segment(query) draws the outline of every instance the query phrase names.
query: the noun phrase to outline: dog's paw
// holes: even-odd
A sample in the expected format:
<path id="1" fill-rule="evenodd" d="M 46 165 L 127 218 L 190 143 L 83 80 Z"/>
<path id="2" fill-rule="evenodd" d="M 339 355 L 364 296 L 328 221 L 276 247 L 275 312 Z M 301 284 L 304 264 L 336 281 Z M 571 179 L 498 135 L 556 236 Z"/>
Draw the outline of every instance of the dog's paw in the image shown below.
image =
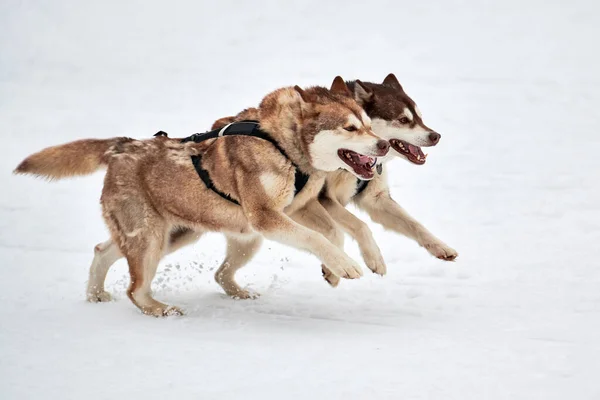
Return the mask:
<path id="1" fill-rule="evenodd" d="M 330 286 L 334 288 L 338 286 L 340 282 L 340 277 L 332 273 L 326 266 L 322 264 L 322 272 L 323 278 L 327 281 Z"/>
<path id="2" fill-rule="evenodd" d="M 184 315 L 184 311 L 178 307 L 174 306 L 168 306 L 163 312 L 162 316 L 182 316 Z"/>
<path id="3" fill-rule="evenodd" d="M 112 301 L 112 297 L 111 294 L 105 291 L 101 291 L 103 292 L 97 292 L 87 293 L 86 297 L 88 302 L 93 303 L 104 302 L 108 302 Z"/>
<path id="4" fill-rule="evenodd" d="M 240 289 L 232 293 L 228 293 L 228 295 L 234 299 L 239 300 L 252 299 L 256 299 L 260 297 L 261 296 L 257 293 L 248 291 L 244 289 Z"/>
<path id="5" fill-rule="evenodd" d="M 243 289 L 232 279 L 224 279 L 220 278 L 222 279 L 217 279 L 217 281 L 228 296 L 232 298 L 237 300 L 254 299 L 258 298 L 259 294 L 255 292 L 250 291 Z"/>
<path id="6" fill-rule="evenodd" d="M 330 267 L 332 273 L 333 273 L 341 278 L 348 279 L 357 279 L 364 275 L 361 268 L 356 262 L 349 258 L 344 262 L 340 263 L 334 267 Z"/>
<path id="7" fill-rule="evenodd" d="M 428 252 L 437 258 L 442 260 L 449 261 L 454 261 L 458 256 L 458 252 L 445 244 L 440 242 L 434 242 L 425 245 L 424 247 L 428 250 Z"/>
<path id="8" fill-rule="evenodd" d="M 377 254 L 372 256 L 364 256 L 364 260 L 367 266 L 372 272 L 382 276 L 386 274 L 387 268 L 385 262 L 381 254 Z"/>
<path id="9" fill-rule="evenodd" d="M 155 307 L 150 309 L 146 309 L 142 311 L 145 314 L 150 315 L 156 317 L 183 316 L 184 314 L 183 310 L 178 307 L 174 306 L 169 306 L 165 305 L 164 307 Z"/>

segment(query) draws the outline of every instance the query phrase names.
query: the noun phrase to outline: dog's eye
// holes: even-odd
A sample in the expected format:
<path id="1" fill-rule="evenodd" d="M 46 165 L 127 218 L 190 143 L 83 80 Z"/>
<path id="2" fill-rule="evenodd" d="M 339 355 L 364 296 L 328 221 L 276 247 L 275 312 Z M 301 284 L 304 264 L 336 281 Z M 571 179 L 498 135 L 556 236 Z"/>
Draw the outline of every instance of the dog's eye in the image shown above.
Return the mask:
<path id="1" fill-rule="evenodd" d="M 348 126 L 344 128 L 345 130 L 350 132 L 355 131 L 358 129 L 354 126 Z"/>
<path id="2" fill-rule="evenodd" d="M 409 119 L 407 117 L 403 117 L 399 119 L 399 122 L 402 124 L 407 124 L 409 123 Z"/>

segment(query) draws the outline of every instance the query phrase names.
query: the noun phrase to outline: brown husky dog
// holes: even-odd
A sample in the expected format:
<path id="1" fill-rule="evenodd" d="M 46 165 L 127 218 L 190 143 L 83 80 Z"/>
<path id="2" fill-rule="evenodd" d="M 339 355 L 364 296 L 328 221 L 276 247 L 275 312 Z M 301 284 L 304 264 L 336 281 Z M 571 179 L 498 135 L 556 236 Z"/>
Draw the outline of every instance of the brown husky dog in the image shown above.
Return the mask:
<path id="1" fill-rule="evenodd" d="M 387 170 L 382 165 L 395 157 L 403 158 L 416 165 L 423 165 L 427 156 L 422 152 L 421 147 L 435 146 L 442 136 L 425 125 L 420 111 L 415 102 L 407 95 L 394 74 L 389 74 L 381 84 L 357 81 L 347 82 L 357 101 L 365 110 L 372 121 L 373 131 L 379 136 L 389 141 L 392 149 L 385 158 L 379 158 L 378 162 L 383 163 L 374 179 L 364 183 L 357 183 L 356 177 L 341 170 L 327 174 L 326 187 L 319 200 L 333 218 L 358 243 L 364 260 L 380 256 L 380 251 L 367 225 L 344 208 L 351 200 L 358 208 L 367 212 L 372 219 L 387 228 L 412 239 L 434 256 L 442 260 L 453 261 L 459 254 L 431 233 L 391 198 L 386 178 Z M 333 287 L 339 283 L 339 278 L 323 267 L 323 276 Z M 342 248 L 344 235 L 338 234 L 333 237 L 343 238 L 336 245 Z M 384 275 L 386 271 L 384 263 L 382 269 L 374 272 Z M 320 231 L 329 227 L 310 227 Z"/>
<path id="2" fill-rule="evenodd" d="M 456 251 L 437 238 L 399 206 L 390 196 L 387 181 L 387 169 L 381 166 L 371 181 L 357 181 L 356 176 L 343 170 L 327 173 L 326 188 L 321 193 L 319 202 L 314 199 L 304 203 L 302 207 L 287 207 L 286 212 L 295 221 L 321 233 L 338 247 L 343 248 L 344 235 L 340 227 L 356 240 L 367 267 L 375 273 L 384 275 L 387 269 L 379 248 L 367 224 L 344 208 L 351 200 L 361 209 L 366 211 L 374 221 L 380 223 L 385 227 L 413 239 L 436 257 L 448 261 L 454 260 L 458 255 Z M 390 141 L 392 149 L 386 157 L 381 157 L 377 160 L 381 165 L 397 156 L 417 165 L 425 164 L 426 158 L 420 147 L 436 146 L 442 136 L 426 126 L 423 122 L 421 113 L 414 101 L 406 94 L 394 74 L 389 74 L 381 84 L 357 81 L 345 83 L 339 76 L 334 80 L 331 89 L 343 95 L 354 98 L 365 110 L 372 123 L 375 134 Z M 104 289 L 104 282 L 109 268 L 122 256 L 113 242 L 109 240 L 96 246 L 88 283 L 87 298 L 93 302 L 110 300 L 110 296 Z M 199 240 L 200 233 L 188 229 L 182 229 L 171 232 L 168 253 Z M 236 121 L 258 119 L 260 109 L 249 108 L 234 116 L 221 118 L 213 124 L 212 129 L 220 129 Z M 221 283 L 220 269 L 215 277 L 229 295 L 246 299 L 250 295 L 238 287 L 230 291 Z M 323 266 L 323 276 L 334 288 L 339 282 L 339 278 Z M 258 249 L 258 245 L 252 249 L 248 248 L 246 263 Z M 323 206 L 327 209 L 328 213 L 323 213 Z M 225 263 L 231 257 L 228 253 Z"/>
<path id="3" fill-rule="evenodd" d="M 117 246 L 113 251 L 126 257 L 131 278 L 128 296 L 144 313 L 156 316 L 182 314 L 181 309 L 158 302 L 151 296 L 151 283 L 160 260 L 166 252 L 175 249 L 170 243 L 184 236 L 196 237 L 204 231 L 224 232 L 228 241 L 227 258 L 216 273 L 217 280 L 229 295 L 248 296 L 234 281 L 235 271 L 245 264 L 259 246 L 262 236 L 313 253 L 336 275 L 351 279 L 362 276 L 360 266 L 323 236 L 295 222 L 287 216 L 316 198 L 323 185 L 326 172 L 344 168 L 363 180 L 372 178 L 375 158 L 387 154 L 389 144 L 372 133 L 370 120 L 354 100 L 337 91 L 316 87 L 304 90 L 297 87 L 280 89 L 266 96 L 258 108 L 259 127 L 271 140 L 255 137 L 226 136 L 199 142 L 183 142 L 162 137 L 142 141 L 124 138 L 82 140 L 46 149 L 27 158 L 16 168 L 15 173 L 27 173 L 54 179 L 89 174 L 103 166 L 107 169 L 101 200 L 104 219 Z M 294 196 L 295 175 L 297 170 L 311 177 L 298 195 Z M 195 156 L 204 172 L 210 175 L 212 188 L 199 179 L 199 171 L 192 162 Z M 100 301 L 105 294 L 103 288 L 95 288 Z M 348 90 L 342 80 L 342 90 L 345 94 Z M 222 198 L 223 193 L 233 201 Z"/>

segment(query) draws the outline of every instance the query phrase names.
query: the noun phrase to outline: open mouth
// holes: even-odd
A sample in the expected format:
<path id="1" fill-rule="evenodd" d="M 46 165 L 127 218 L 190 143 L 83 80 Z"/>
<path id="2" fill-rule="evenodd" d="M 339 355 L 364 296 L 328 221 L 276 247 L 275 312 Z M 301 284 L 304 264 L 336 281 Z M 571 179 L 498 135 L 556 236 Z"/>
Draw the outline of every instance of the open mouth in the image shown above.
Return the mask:
<path id="1" fill-rule="evenodd" d="M 424 154 L 419 146 L 412 145 L 405 141 L 397 139 L 390 139 L 389 142 L 392 148 L 397 151 L 397 152 L 406 156 L 410 162 L 415 163 L 413 164 L 421 165 L 425 163 L 427 156 L 428 155 Z"/>
<path id="2" fill-rule="evenodd" d="M 366 180 L 374 178 L 374 169 L 377 162 L 377 158 L 364 155 L 355 152 L 350 150 L 344 149 L 338 149 L 338 155 L 344 162 L 350 166 L 357 175 Z"/>

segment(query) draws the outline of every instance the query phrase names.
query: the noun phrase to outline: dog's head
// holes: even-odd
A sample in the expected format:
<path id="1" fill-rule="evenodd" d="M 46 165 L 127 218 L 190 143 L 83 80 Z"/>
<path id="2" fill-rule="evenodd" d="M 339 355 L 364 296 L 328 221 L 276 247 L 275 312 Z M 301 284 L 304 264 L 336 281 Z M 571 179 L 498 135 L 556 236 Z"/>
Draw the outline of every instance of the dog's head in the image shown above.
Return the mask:
<path id="1" fill-rule="evenodd" d="M 439 142 L 441 135 L 424 124 L 421 113 L 414 101 L 406 94 L 394 74 L 389 74 L 384 80 L 382 84 L 378 84 L 358 81 L 349 82 L 349 86 L 352 90 L 355 99 L 364 109 L 371 119 L 372 129 L 378 136 L 389 141 L 392 150 L 389 154 L 402 157 L 415 164 L 420 165 L 424 164 L 427 156 L 422 152 L 421 147 L 435 146 Z"/>
<path id="2" fill-rule="evenodd" d="M 374 134 L 371 125 L 371 120 L 354 99 L 352 93 L 342 78 L 337 76 L 330 90 L 320 87 L 314 87 L 303 90 L 297 86 L 294 88 L 300 97 L 302 116 L 300 130 L 303 143 L 308 153 L 314 168 L 325 171 L 332 171 L 342 168 L 347 170 L 363 180 L 373 179 L 377 158 L 385 156 L 389 148 L 389 143 Z"/>

